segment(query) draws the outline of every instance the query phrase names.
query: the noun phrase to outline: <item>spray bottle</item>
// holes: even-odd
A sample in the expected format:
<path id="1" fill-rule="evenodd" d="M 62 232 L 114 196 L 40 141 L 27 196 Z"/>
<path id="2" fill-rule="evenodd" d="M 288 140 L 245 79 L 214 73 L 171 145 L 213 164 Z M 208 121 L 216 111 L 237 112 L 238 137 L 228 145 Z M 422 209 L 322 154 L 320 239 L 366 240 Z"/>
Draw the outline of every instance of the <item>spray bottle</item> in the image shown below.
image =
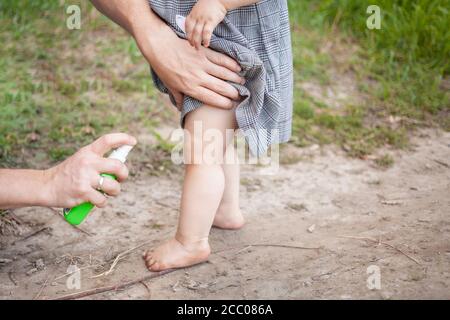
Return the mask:
<path id="1" fill-rule="evenodd" d="M 70 224 L 74 225 L 78 225 L 86 218 L 89 213 L 94 207 L 93 203 L 86 202 L 72 208 L 64 208 L 63 213 L 65 218 Z M 128 154 L 134 146 L 123 145 L 112 152 L 108 157 L 110 159 L 116 159 L 124 163 L 125 163 Z M 100 176 L 116 180 L 115 176 L 111 174 L 104 173 Z"/>

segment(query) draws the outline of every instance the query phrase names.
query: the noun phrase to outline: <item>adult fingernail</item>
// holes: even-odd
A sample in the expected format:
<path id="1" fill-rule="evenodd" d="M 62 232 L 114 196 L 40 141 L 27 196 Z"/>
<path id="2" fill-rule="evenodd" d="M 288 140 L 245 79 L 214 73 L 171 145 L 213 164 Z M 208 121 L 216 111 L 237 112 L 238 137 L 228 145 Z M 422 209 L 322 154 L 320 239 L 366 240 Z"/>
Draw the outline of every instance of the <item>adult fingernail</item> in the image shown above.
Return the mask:
<path id="1" fill-rule="evenodd" d="M 241 83 L 243 86 L 246 82 L 246 80 L 244 79 L 243 80 L 242 78 Z"/>

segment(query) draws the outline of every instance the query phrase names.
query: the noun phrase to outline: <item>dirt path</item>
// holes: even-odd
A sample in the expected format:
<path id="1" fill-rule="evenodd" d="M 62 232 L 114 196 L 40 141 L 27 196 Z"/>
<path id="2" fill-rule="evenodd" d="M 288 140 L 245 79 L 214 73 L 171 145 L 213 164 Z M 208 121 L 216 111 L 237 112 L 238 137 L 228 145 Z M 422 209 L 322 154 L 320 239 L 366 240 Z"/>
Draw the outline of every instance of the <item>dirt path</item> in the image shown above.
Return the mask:
<path id="1" fill-rule="evenodd" d="M 212 230 L 211 238 L 214 253 L 207 263 L 191 268 L 177 271 L 159 278 L 118 291 L 113 291 L 89 297 L 99 299 L 151 298 L 156 299 L 193 298 L 319 299 L 328 298 L 348 299 L 353 298 L 386 299 L 409 298 L 450 298 L 450 134 L 428 131 L 413 140 L 414 150 L 395 153 L 396 164 L 386 171 L 372 167 L 369 162 L 347 158 L 332 148 L 318 149 L 288 149 L 284 151 L 306 159 L 294 164 L 281 166 L 278 176 L 261 176 L 255 167 L 245 167 L 242 181 L 242 207 L 248 223 L 241 231 Z M 74 292 L 66 288 L 66 278 L 55 279 L 64 274 L 72 260 L 81 268 L 81 290 L 118 283 L 148 274 L 141 259 L 143 247 L 133 251 L 119 262 L 111 274 L 96 278 L 91 277 L 107 270 L 117 254 L 147 241 L 150 245 L 159 243 L 173 232 L 177 217 L 181 178 L 138 176 L 126 183 L 122 195 L 111 202 L 107 208 L 95 212 L 83 226 L 90 236 L 71 227 L 52 211 L 42 208 L 21 209 L 14 211 L 22 235 L 5 235 L 1 236 L 0 267 L 0 298 L 51 298 Z M 370 264 L 379 267 L 381 274 L 381 290 L 368 290 L 366 283 Z M 278 244 L 322 248 L 317 250 L 262 246 L 247 246 L 250 244 Z M 368 237 L 381 240 L 382 244 L 374 242 L 340 236 Z M 19 240 L 38 230 L 43 230 L 25 240 Z M 392 244 L 404 254 L 384 244 Z"/>

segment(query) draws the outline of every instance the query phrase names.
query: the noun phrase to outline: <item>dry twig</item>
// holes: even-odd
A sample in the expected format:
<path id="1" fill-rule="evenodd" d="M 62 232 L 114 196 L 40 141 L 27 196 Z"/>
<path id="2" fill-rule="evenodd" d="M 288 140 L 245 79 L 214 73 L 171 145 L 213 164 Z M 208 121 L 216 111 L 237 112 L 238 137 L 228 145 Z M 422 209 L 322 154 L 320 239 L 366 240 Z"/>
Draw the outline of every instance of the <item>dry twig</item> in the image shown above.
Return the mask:
<path id="1" fill-rule="evenodd" d="M 97 275 L 92 276 L 91 278 L 97 278 L 102 276 L 106 276 L 113 272 L 115 267 L 120 260 L 126 255 L 131 252 L 149 243 L 154 240 L 150 240 L 136 246 L 129 249 L 117 255 L 113 262 L 108 270 L 104 272 Z"/>
<path id="2" fill-rule="evenodd" d="M 47 226 L 46 226 L 34 231 L 33 231 L 21 238 L 12 242 L 11 245 L 13 245 L 17 243 L 28 239 L 41 233 L 45 231 L 49 231 L 51 228 Z"/>
<path id="3" fill-rule="evenodd" d="M 311 250 L 319 250 L 323 248 L 321 247 L 313 247 L 299 246 L 293 245 L 273 244 L 268 244 L 258 243 L 256 244 L 247 244 L 243 246 L 237 247 L 225 248 L 214 252 L 214 254 L 220 253 L 226 251 L 237 249 L 239 249 L 237 253 L 238 253 L 251 247 L 277 247 L 294 249 Z"/>
<path id="4" fill-rule="evenodd" d="M 39 291 L 33 299 L 33 300 L 37 300 L 40 296 L 47 285 L 48 281 L 50 277 L 50 274 L 46 279 L 44 283 L 41 287 Z"/>
<path id="5" fill-rule="evenodd" d="M 78 226 L 72 225 L 71 224 L 69 225 L 78 231 L 83 233 L 89 236 L 93 236 L 93 234 L 89 232 Z M 53 208 L 49 207 L 46 208 L 48 209 L 60 217 L 65 221 L 64 216 L 57 210 Z"/>
<path id="6" fill-rule="evenodd" d="M 114 285 L 96 288 L 76 293 L 70 294 L 56 298 L 55 300 L 66 300 L 77 299 L 89 296 L 114 290 L 118 290 L 140 283 L 142 284 L 149 290 L 148 286 L 144 282 L 152 279 L 160 277 L 167 274 L 178 270 L 182 270 L 183 268 L 178 269 L 170 269 L 147 275 L 138 279 Z M 260 247 L 280 247 L 294 249 L 299 249 L 314 250 L 323 249 L 320 247 L 309 247 L 289 245 L 275 244 L 251 244 L 249 245 L 245 245 L 244 248 L 253 247 L 251 246 Z M 125 255 L 138 248 L 146 244 L 151 241 L 148 241 L 127 250 L 117 255 L 111 266 L 109 270 L 105 272 L 93 277 L 97 277 L 110 274 L 113 270 L 118 261 Z M 236 249 L 236 247 L 232 248 L 228 248 L 214 252 L 213 254 L 220 252 Z"/>
<path id="7" fill-rule="evenodd" d="M 95 265 L 90 265 L 80 268 L 77 270 L 70 272 L 67 273 L 57 277 L 52 281 L 56 281 L 68 276 L 69 276 L 82 270 L 88 269 L 90 268 L 94 268 L 102 266 L 102 264 L 99 264 Z"/>
<path id="8" fill-rule="evenodd" d="M 409 255 L 397 247 L 394 246 L 388 243 L 381 241 L 381 237 L 379 240 L 367 237 L 346 236 L 339 236 L 342 238 L 346 238 L 353 239 L 370 241 L 379 244 L 377 245 L 381 245 L 381 244 L 391 248 L 399 252 L 404 255 L 408 258 L 416 263 L 416 264 L 421 265 L 421 263 L 415 258 Z"/>
<path id="9" fill-rule="evenodd" d="M 132 281 L 125 282 L 120 284 L 96 288 L 76 293 L 70 294 L 56 298 L 55 300 L 68 300 L 77 299 L 93 295 L 110 291 L 115 290 L 119 290 L 154 278 L 157 278 L 180 269 L 169 269 L 159 272 L 150 274 Z"/>
<path id="10" fill-rule="evenodd" d="M 435 161 L 436 163 L 441 165 L 447 168 L 450 168 L 450 165 L 443 161 L 437 159 L 433 159 L 434 163 Z"/>

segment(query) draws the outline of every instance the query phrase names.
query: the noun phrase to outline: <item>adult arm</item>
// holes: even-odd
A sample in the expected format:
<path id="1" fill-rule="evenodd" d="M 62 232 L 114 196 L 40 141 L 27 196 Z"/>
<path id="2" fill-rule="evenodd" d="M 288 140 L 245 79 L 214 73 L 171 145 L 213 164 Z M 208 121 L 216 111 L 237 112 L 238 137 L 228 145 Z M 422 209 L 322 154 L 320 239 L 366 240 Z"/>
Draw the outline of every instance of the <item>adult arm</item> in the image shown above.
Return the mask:
<path id="1" fill-rule="evenodd" d="M 203 47 L 198 50 L 190 46 L 187 41 L 179 38 L 150 8 L 146 0 L 91 0 L 97 9 L 122 27 L 133 36 L 143 55 L 175 98 L 179 106 L 182 102 L 184 95 L 188 95 L 209 105 L 221 108 L 233 108 L 233 100 L 239 100 L 239 92 L 226 81 L 243 83 L 244 79 L 237 74 L 240 70 L 240 66 L 232 59 L 226 55 Z"/>
<path id="2" fill-rule="evenodd" d="M 103 154 L 112 149 L 125 144 L 132 145 L 136 144 L 136 139 L 126 134 L 119 133 L 105 135 L 89 145 L 82 148 L 73 155 L 58 165 L 46 170 L 0 169 L 0 209 L 30 206 L 72 207 L 81 203 L 88 201 L 99 207 L 103 207 L 106 203 L 106 196 L 97 190 L 101 172 L 113 174 L 117 177 L 118 181 L 107 178 L 104 179 L 102 190 L 109 195 L 117 195 L 120 191 L 120 182 L 127 178 L 128 171 L 125 165 L 118 160 L 104 158 Z"/>

